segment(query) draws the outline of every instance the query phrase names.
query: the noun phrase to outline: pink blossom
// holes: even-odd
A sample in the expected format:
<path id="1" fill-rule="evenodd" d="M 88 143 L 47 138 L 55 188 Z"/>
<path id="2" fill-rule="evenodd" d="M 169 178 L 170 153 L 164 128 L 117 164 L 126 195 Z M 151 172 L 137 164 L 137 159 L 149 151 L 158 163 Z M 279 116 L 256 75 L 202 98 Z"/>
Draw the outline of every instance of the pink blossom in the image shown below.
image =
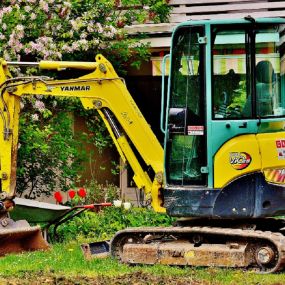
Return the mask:
<path id="1" fill-rule="evenodd" d="M 46 51 L 43 52 L 44 60 L 45 60 L 50 56 L 50 52 L 46 50 Z"/>
<path id="2" fill-rule="evenodd" d="M 84 51 L 88 50 L 88 41 L 86 39 L 82 39 L 78 41 L 78 43 L 82 50 L 86 50 Z"/>
<path id="3" fill-rule="evenodd" d="M 62 46 L 62 50 L 65 52 L 70 53 L 73 51 L 71 47 L 65 44 L 65 45 Z"/>
<path id="4" fill-rule="evenodd" d="M 96 23 L 97 29 L 98 34 L 99 33 L 103 33 L 103 29 L 101 23 L 97 22 L 99 23 Z"/>
<path id="5" fill-rule="evenodd" d="M 28 14 L 32 9 L 32 7 L 30 6 L 25 6 L 24 9 Z"/>
<path id="6" fill-rule="evenodd" d="M 25 54 L 30 54 L 32 52 L 31 48 L 25 48 L 24 50 Z"/>
<path id="7" fill-rule="evenodd" d="M 37 51 L 40 51 L 42 49 L 42 45 L 41 45 L 37 43 L 31 42 L 30 45 L 31 43 L 31 48 Z"/>
<path id="8" fill-rule="evenodd" d="M 49 11 L 49 7 L 47 2 L 43 0 L 40 0 L 39 5 L 42 9 L 44 12 L 48 13 Z"/>
<path id="9" fill-rule="evenodd" d="M 94 32 L 94 28 L 92 23 L 89 23 L 87 27 L 87 31 L 90 33 Z"/>
<path id="10" fill-rule="evenodd" d="M 16 36 L 18 39 L 22 39 L 24 36 L 24 26 L 22 25 L 17 25 L 15 29 L 16 29 L 16 34 L 17 32 Z"/>
<path id="11" fill-rule="evenodd" d="M 58 59 L 61 59 L 62 58 L 62 54 L 60 52 L 56 52 L 56 54 L 55 54 Z"/>
<path id="12" fill-rule="evenodd" d="M 72 49 L 74 50 L 78 50 L 79 49 L 79 45 L 78 42 L 73 42 L 72 45 Z"/>
<path id="13" fill-rule="evenodd" d="M 36 14 L 35 13 L 31 13 L 30 16 L 31 20 L 35 20 L 36 18 Z"/>
<path id="14" fill-rule="evenodd" d="M 40 101 L 41 100 L 36 100 L 34 104 L 34 108 L 40 110 L 38 111 L 43 112 L 45 110 L 45 106 L 44 102 Z"/>
<path id="15" fill-rule="evenodd" d="M 12 8 L 13 7 L 10 6 L 2 8 L 2 12 L 3 14 L 10 13 L 12 12 Z"/>
<path id="16" fill-rule="evenodd" d="M 50 38 L 45 36 L 41 37 L 38 39 L 38 41 L 44 43 L 42 44 L 47 44 L 49 42 Z"/>
<path id="17" fill-rule="evenodd" d="M 39 119 L 39 115 L 37 114 L 32 114 L 31 118 L 33 122 L 34 121 L 38 121 Z"/>
<path id="18" fill-rule="evenodd" d="M 13 31 L 9 38 L 8 45 L 12 48 L 17 52 L 18 52 L 22 49 L 23 45 L 19 40 L 17 37 L 16 33 L 14 32 Z"/>

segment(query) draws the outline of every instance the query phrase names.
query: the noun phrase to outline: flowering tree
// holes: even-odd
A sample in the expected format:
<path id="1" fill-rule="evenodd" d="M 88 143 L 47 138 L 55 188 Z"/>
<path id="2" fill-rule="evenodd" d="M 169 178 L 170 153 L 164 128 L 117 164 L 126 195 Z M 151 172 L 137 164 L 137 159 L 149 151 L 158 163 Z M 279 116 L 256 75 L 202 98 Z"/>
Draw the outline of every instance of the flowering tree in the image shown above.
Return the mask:
<path id="1" fill-rule="evenodd" d="M 127 25 L 149 21 L 155 22 L 166 21 L 168 16 L 169 8 L 165 0 L 31 0 L 3 0 L 0 4 L 0 56 L 8 60 L 29 61 L 42 60 L 90 60 L 98 53 L 104 54 L 113 64 L 117 71 L 124 72 L 125 66 L 130 65 L 138 67 L 141 61 L 149 57 L 148 45 L 139 43 L 138 39 L 128 37 L 123 28 Z M 20 138 L 18 162 L 18 175 L 17 190 L 21 195 L 26 188 L 25 195 L 31 199 L 43 194 L 50 196 L 55 187 L 65 191 L 75 182 L 80 165 L 80 160 L 84 159 L 84 151 L 80 149 L 73 137 L 71 129 L 71 119 L 67 112 L 76 108 L 92 126 L 92 132 L 97 134 L 93 143 L 98 146 L 109 146 L 109 141 L 106 137 L 106 130 L 92 112 L 85 112 L 78 103 L 73 104 L 70 100 L 50 98 L 46 99 L 39 96 L 35 98 L 25 98 L 22 102 L 22 115 L 20 123 Z M 27 74 L 36 72 L 32 68 L 20 71 Z M 59 110 L 64 112 L 59 114 Z M 123 8 L 127 5 L 128 9 Z"/>
<path id="2" fill-rule="evenodd" d="M 120 63 L 125 62 L 136 62 L 137 59 L 145 59 L 147 54 L 144 44 L 138 44 L 137 39 L 129 39 L 123 30 L 124 26 L 128 24 L 144 22 L 150 20 L 159 21 L 167 19 L 169 9 L 164 0 L 136 0 L 120 1 L 116 0 L 112 1 L 108 0 L 83 0 L 79 1 L 73 0 L 4 0 L 0 5 L 0 44 L 1 56 L 8 60 L 12 59 L 23 60 L 32 58 L 41 59 L 72 59 L 80 57 L 81 60 L 85 58 L 90 58 L 90 54 L 95 55 L 95 53 L 102 52 L 107 55 L 116 55 Z M 121 8 L 128 4 L 129 9 L 125 10 Z M 123 55 L 120 53 L 124 51 Z"/>

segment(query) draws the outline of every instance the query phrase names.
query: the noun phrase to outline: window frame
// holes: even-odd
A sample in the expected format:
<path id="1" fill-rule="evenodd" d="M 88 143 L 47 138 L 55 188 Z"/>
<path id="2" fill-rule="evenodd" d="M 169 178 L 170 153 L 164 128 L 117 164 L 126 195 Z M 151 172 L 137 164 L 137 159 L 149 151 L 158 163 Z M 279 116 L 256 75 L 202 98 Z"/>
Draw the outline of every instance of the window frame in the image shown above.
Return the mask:
<path id="1" fill-rule="evenodd" d="M 232 120 L 236 121 L 243 120 L 249 120 L 272 119 L 285 117 L 285 113 L 282 115 L 275 115 L 275 114 L 263 116 L 257 113 L 257 106 L 256 77 L 256 36 L 259 31 L 268 29 L 268 24 L 260 23 L 247 23 L 236 25 L 237 24 L 223 25 L 212 25 L 211 28 L 212 39 L 211 40 L 211 80 L 212 84 L 211 89 L 212 104 L 211 108 L 212 120 L 218 121 L 227 120 L 225 121 Z M 246 92 L 247 98 L 251 96 L 251 116 L 229 117 L 219 118 L 215 117 L 214 109 L 215 105 L 214 98 L 215 93 L 214 92 L 214 55 L 215 35 L 221 31 L 225 31 L 229 30 L 241 30 L 245 32 L 245 45 L 246 67 Z M 279 90 L 280 94 L 279 93 L 280 99 L 282 95 L 281 92 L 282 87 L 280 82 Z M 281 24 L 272 24 L 272 26 L 279 25 Z M 280 78 L 281 76 L 281 70 L 280 72 Z M 280 58 L 281 61 L 281 55 Z"/>

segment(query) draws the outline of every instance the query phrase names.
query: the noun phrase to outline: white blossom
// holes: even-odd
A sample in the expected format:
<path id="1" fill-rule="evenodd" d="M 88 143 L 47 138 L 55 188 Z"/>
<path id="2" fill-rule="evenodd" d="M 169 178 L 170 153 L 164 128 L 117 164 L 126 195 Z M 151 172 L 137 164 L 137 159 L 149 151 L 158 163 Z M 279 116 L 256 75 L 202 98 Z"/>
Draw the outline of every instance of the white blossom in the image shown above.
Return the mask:
<path id="1" fill-rule="evenodd" d="M 37 114 L 32 114 L 31 117 L 32 121 L 38 121 L 39 119 L 39 115 Z"/>

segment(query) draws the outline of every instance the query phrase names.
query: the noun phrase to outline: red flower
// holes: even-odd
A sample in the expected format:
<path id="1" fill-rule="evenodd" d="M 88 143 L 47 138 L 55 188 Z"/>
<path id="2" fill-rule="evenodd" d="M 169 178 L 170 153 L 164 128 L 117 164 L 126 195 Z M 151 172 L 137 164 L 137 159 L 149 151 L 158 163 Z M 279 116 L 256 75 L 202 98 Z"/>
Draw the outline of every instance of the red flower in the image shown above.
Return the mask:
<path id="1" fill-rule="evenodd" d="M 75 197 L 76 193 L 76 191 L 72 189 L 71 188 L 68 192 L 68 194 L 71 200 L 72 199 Z"/>
<path id="2" fill-rule="evenodd" d="M 80 188 L 77 192 L 78 196 L 80 196 L 82 198 L 86 197 L 86 190 L 84 188 Z"/>
<path id="3" fill-rule="evenodd" d="M 63 198 L 60 192 L 58 191 L 54 193 L 54 197 L 55 199 L 58 203 L 62 203 L 63 199 Z"/>

